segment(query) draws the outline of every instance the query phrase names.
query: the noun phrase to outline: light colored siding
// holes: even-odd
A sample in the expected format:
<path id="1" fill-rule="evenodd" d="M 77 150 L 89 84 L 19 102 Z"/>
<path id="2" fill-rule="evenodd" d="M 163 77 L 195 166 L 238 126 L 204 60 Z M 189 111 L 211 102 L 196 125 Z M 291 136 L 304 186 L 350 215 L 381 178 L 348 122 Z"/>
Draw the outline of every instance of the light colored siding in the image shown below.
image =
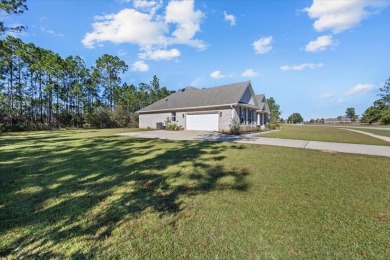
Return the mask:
<path id="1" fill-rule="evenodd" d="M 222 112 L 222 116 L 220 118 L 219 130 L 222 131 L 222 130 L 227 131 L 229 130 L 229 125 L 231 124 L 232 116 L 232 109 L 228 108 L 230 109 L 221 109 L 220 112 Z M 236 114 L 235 109 L 233 109 L 233 116 L 237 119 L 238 119 L 237 112 Z"/>
<path id="2" fill-rule="evenodd" d="M 185 111 L 180 111 L 176 112 L 176 122 L 172 122 L 183 127 L 184 130 L 186 126 L 186 117 L 187 113 L 201 113 L 214 112 L 219 113 L 219 129 L 220 131 L 224 130 L 228 132 L 232 117 L 232 113 L 235 119 L 238 120 L 238 115 L 235 109 L 224 108 L 222 109 L 208 109 Z M 165 123 L 168 117 L 171 118 L 171 112 L 166 112 L 162 113 L 139 114 L 139 128 L 149 128 L 156 129 L 156 123 L 161 122 L 165 125 Z"/>
<path id="3" fill-rule="evenodd" d="M 161 122 L 164 124 L 168 117 L 170 118 L 171 117 L 171 113 L 155 113 L 153 114 L 140 114 L 139 117 L 139 128 L 149 128 L 156 129 L 156 123 Z"/>

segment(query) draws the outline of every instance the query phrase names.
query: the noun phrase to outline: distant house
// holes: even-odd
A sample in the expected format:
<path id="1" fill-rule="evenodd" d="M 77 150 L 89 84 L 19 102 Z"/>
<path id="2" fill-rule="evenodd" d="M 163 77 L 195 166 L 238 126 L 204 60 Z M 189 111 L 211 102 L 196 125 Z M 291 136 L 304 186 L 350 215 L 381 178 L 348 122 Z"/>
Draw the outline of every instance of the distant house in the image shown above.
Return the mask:
<path id="1" fill-rule="evenodd" d="M 243 125 L 247 125 L 264 127 L 267 123 L 270 111 L 264 94 L 255 95 L 251 83 L 249 81 L 220 86 L 200 89 L 192 87 L 187 87 L 182 89 L 171 95 L 137 111 L 139 115 L 139 128 L 157 128 L 169 121 L 181 126 L 186 130 L 196 130 L 217 131 L 228 130 L 233 119 Z"/>
<path id="2" fill-rule="evenodd" d="M 352 122 L 351 119 L 345 116 L 340 117 L 342 118 L 328 118 L 324 120 L 324 123 L 327 124 L 333 124 L 346 123 L 350 123 Z"/>

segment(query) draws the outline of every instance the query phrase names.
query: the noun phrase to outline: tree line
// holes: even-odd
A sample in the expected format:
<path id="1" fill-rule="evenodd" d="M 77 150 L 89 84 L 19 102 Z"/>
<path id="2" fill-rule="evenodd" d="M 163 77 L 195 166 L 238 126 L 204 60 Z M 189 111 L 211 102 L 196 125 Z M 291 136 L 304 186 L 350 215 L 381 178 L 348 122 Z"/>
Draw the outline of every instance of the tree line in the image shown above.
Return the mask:
<path id="1" fill-rule="evenodd" d="M 365 110 L 364 114 L 362 116 L 362 121 L 370 124 L 374 123 L 385 124 L 390 124 L 390 78 L 385 82 L 384 86 L 380 88 L 380 92 L 378 95 L 380 98 L 374 102 L 373 106 L 371 106 Z"/>
<path id="2" fill-rule="evenodd" d="M 122 83 L 121 77 L 128 69 L 126 63 L 117 57 L 106 54 L 98 58 L 93 66 L 87 67 L 83 59 L 79 56 L 62 57 L 58 54 L 30 43 L 25 43 L 21 40 L 8 35 L 4 40 L 0 40 L 0 126 L 3 131 L 48 129 L 63 127 L 107 127 L 138 126 L 136 111 L 172 93 L 165 87 L 160 87 L 158 77 L 154 76 L 150 83 L 141 83 L 137 86 L 132 84 Z"/>

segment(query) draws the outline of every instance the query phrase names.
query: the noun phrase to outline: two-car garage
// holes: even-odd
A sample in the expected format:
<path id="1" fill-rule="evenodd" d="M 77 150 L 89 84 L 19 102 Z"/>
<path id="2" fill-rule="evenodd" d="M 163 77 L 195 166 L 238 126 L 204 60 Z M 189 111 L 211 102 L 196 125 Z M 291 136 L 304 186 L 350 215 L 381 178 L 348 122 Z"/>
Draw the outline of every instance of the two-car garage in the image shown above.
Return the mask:
<path id="1" fill-rule="evenodd" d="M 197 114 L 187 114 L 186 117 L 186 130 L 195 130 L 214 131 L 218 131 L 219 129 L 219 113 L 199 113 Z"/>

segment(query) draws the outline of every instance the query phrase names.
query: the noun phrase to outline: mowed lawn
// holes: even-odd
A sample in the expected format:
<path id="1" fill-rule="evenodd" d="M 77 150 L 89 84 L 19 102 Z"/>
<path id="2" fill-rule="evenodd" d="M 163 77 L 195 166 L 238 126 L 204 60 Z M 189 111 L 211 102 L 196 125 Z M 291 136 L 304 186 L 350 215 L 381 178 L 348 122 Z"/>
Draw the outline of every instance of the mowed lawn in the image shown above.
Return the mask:
<path id="1" fill-rule="evenodd" d="M 19 133 L 0 137 L 0 257 L 19 258 L 68 258 L 191 259 L 322 258 L 359 258 L 386 259 L 390 254 L 390 158 L 367 156 L 278 147 L 210 142 L 180 142 L 111 136 L 124 129 L 116 130 L 88 130 L 53 132 Z"/>
<path id="2" fill-rule="evenodd" d="M 264 133 L 258 136 L 265 137 L 279 138 L 290 139 L 302 140 L 317 141 L 332 142 L 343 143 L 362 144 L 373 145 L 379 145 L 390 146 L 390 143 L 370 136 L 359 133 L 346 130 L 342 128 L 337 127 L 325 126 L 316 126 L 294 125 L 282 125 L 279 131 L 272 132 L 268 133 Z M 380 131 L 388 131 L 386 130 L 377 130 Z M 360 128 L 356 130 L 361 130 Z"/>

